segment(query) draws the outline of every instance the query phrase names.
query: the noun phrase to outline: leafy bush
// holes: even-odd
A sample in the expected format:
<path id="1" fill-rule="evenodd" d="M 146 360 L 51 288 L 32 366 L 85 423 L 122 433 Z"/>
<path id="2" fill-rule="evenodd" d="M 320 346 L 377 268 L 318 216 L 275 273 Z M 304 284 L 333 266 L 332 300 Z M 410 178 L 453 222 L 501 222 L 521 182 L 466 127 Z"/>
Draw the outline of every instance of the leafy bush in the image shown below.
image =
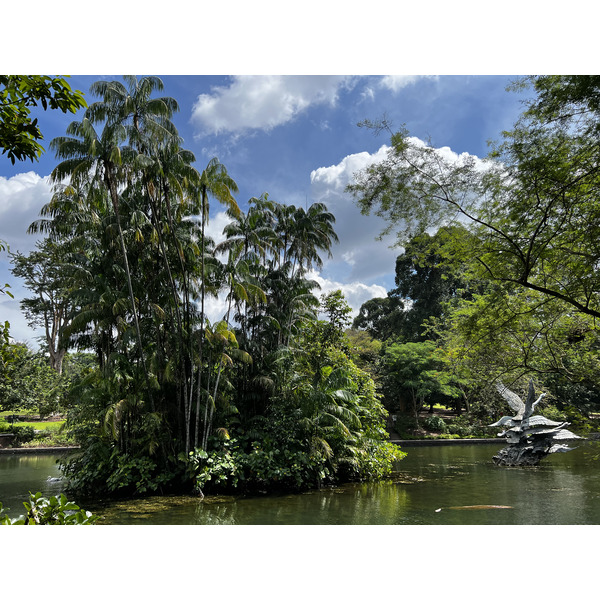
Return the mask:
<path id="1" fill-rule="evenodd" d="M 384 478 L 390 475 L 395 463 L 405 457 L 406 453 L 402 451 L 398 445 L 390 443 L 374 443 L 362 452 L 358 453 L 357 462 L 359 466 L 359 470 L 355 475 L 355 479 L 368 480 L 375 480 Z"/>
<path id="2" fill-rule="evenodd" d="M 40 491 L 35 494 L 30 493 L 30 501 L 22 503 L 27 511 L 26 515 L 22 515 L 15 519 L 10 519 L 4 512 L 0 502 L 0 525 L 86 525 L 95 523 L 100 517 L 94 515 L 90 512 L 82 509 L 76 504 L 68 500 L 64 494 L 47 498 L 42 496 Z"/>
<path id="3" fill-rule="evenodd" d="M 330 472 L 327 468 L 325 459 L 299 450 L 295 451 L 289 448 L 272 448 L 268 440 L 266 445 L 257 441 L 252 442 L 247 452 L 241 449 L 235 441 L 225 442 L 220 449 L 208 452 L 198 449 L 189 453 L 187 460 L 188 471 L 194 479 L 196 490 L 221 491 L 254 491 L 268 489 L 300 490 L 322 482 L 330 476 Z"/>
<path id="4" fill-rule="evenodd" d="M 590 419 L 575 407 L 569 406 L 564 409 L 565 418 L 571 425 L 570 429 L 576 434 L 585 436 L 593 432 L 598 431 L 598 427 L 597 423 Z"/>
<path id="5" fill-rule="evenodd" d="M 428 431 L 444 433 L 447 429 L 445 421 L 441 417 L 435 416 L 430 416 L 425 418 L 422 422 L 423 427 Z"/>
<path id="6" fill-rule="evenodd" d="M 147 492 L 155 492 L 172 477 L 167 474 L 158 472 L 156 463 L 149 456 L 133 457 L 126 454 L 119 454 L 116 458 L 116 467 L 107 479 L 108 491 L 115 492 L 122 489 L 132 491 L 136 494 L 143 494 Z"/>
<path id="7" fill-rule="evenodd" d="M 57 447 L 73 445 L 74 441 L 70 435 L 64 432 L 57 432 L 52 431 L 48 432 L 45 432 L 41 434 L 37 434 L 35 438 L 29 442 L 23 443 L 22 447 Z"/>
<path id="8" fill-rule="evenodd" d="M 20 426 L 10 425 L 6 431 L 7 433 L 11 433 L 15 435 L 12 441 L 12 447 L 19 447 L 24 444 L 31 441 L 35 438 L 35 430 L 33 426 L 23 425 L 25 426 Z"/>
<path id="9" fill-rule="evenodd" d="M 481 438 L 494 437 L 498 433 L 494 429 L 489 427 L 487 423 L 483 423 L 471 415 L 462 415 L 451 420 L 447 426 L 447 432 L 461 438 Z"/>
<path id="10" fill-rule="evenodd" d="M 561 411 L 555 406 L 549 405 L 537 411 L 537 413 L 553 421 L 562 422 L 567 420 L 565 413 Z"/>
<path id="11" fill-rule="evenodd" d="M 394 427 L 397 433 L 403 437 L 404 437 L 414 431 L 415 427 L 415 418 L 404 414 L 399 414 L 401 415 L 397 415 L 395 422 Z"/>
<path id="12" fill-rule="evenodd" d="M 99 437 L 91 436 L 81 446 L 81 451 L 60 460 L 61 469 L 68 479 L 68 489 L 74 491 L 78 496 L 111 495 L 119 496 L 130 495 L 141 495 L 150 492 L 159 492 L 180 473 L 177 469 L 169 471 L 160 468 L 154 457 L 134 455 L 120 452 L 118 448 Z"/>

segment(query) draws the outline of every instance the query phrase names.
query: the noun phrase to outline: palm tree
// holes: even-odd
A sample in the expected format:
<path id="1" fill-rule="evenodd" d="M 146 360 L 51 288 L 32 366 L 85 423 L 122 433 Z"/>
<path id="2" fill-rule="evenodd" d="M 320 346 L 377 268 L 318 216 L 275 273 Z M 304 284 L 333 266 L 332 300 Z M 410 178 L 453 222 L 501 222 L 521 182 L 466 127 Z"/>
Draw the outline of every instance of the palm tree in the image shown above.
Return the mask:
<path id="1" fill-rule="evenodd" d="M 238 191 L 238 187 L 234 180 L 230 177 L 225 166 L 216 158 L 211 159 L 206 167 L 200 175 L 200 180 L 197 187 L 201 225 L 201 256 L 204 261 L 205 240 L 205 228 L 208 223 L 210 210 L 209 197 L 213 197 L 226 207 L 228 211 L 232 216 L 236 216 L 240 215 L 240 209 L 232 194 Z M 204 276 L 202 276 L 201 299 L 201 322 L 203 322 L 205 309 L 204 303 L 205 299 Z M 202 275 L 204 272 L 204 263 L 202 263 Z"/>
<path id="2" fill-rule="evenodd" d="M 276 241 L 276 236 L 273 227 L 273 221 L 266 205 L 256 198 L 249 199 L 250 207 L 247 213 L 228 211 L 228 216 L 233 220 L 226 225 L 223 231 L 226 239 L 217 246 L 216 251 L 221 252 L 239 250 L 242 256 L 247 257 L 253 253 L 264 259 L 269 252 L 274 252 L 274 245 Z"/>
<path id="3" fill-rule="evenodd" d="M 51 178 L 55 183 L 67 178 L 75 185 L 87 185 L 91 188 L 98 187 L 106 190 L 111 201 L 116 221 L 132 311 L 138 343 L 139 355 L 147 382 L 148 374 L 145 362 L 135 297 L 133 290 L 127 250 L 121 222 L 119 185 L 127 169 L 127 163 L 134 157 L 131 149 L 120 146 L 126 139 L 126 129 L 121 123 L 107 122 L 99 136 L 87 115 L 81 122 L 72 122 L 67 128 L 67 136 L 55 138 L 50 145 L 58 158 L 64 160 L 52 171 Z M 153 398 L 149 397 L 153 408 Z M 150 393 L 150 386 L 148 382 L 148 392 Z"/>
<path id="4" fill-rule="evenodd" d="M 180 351 L 181 395 L 185 425 L 186 452 L 189 450 L 191 407 L 194 381 L 192 359 L 189 292 L 187 284 L 188 276 L 182 248 L 176 232 L 178 223 L 174 219 L 172 203 L 175 198 L 183 203 L 191 185 L 203 186 L 204 198 L 209 190 L 216 195 L 225 196 L 215 180 L 220 171 L 215 164 L 209 164 L 210 172 L 202 178 L 191 165 L 194 159 L 193 153 L 181 149 L 177 131 L 170 119 L 174 111 L 178 110 L 177 102 L 171 97 L 152 98 L 152 93 L 163 90 L 163 82 L 158 77 L 144 77 L 139 80 L 133 76 L 124 76 L 125 85 L 119 82 L 97 82 L 90 90 L 102 97 L 102 102 L 93 104 L 88 111 L 95 119 L 122 124 L 126 129 L 129 145 L 136 151 L 134 168 L 140 173 L 142 186 L 146 193 L 153 222 L 153 236 L 157 238 L 161 257 L 167 273 L 178 334 L 178 343 Z M 173 275 L 163 234 L 168 229 L 174 242 L 180 268 L 180 277 L 183 287 L 183 303 Z M 167 229 L 163 221 L 165 215 L 168 223 Z M 167 215 L 161 214 L 164 206 Z"/>
<path id="5" fill-rule="evenodd" d="M 139 152 L 146 153 L 149 140 L 166 140 L 178 136 L 177 131 L 171 120 L 173 113 L 179 110 L 176 100 L 170 97 L 162 97 L 156 98 L 151 96 L 154 91 L 163 91 L 164 85 L 160 78 L 152 76 L 143 77 L 139 80 L 135 76 L 124 75 L 125 85 L 117 81 L 97 81 L 90 88 L 91 94 L 101 97 L 103 101 L 92 104 L 88 109 L 86 113 L 93 122 L 115 122 L 125 125 L 129 142 Z"/>
<path id="6" fill-rule="evenodd" d="M 203 353 L 206 285 L 205 280 L 205 228 L 208 223 L 210 210 L 209 197 L 211 196 L 224 205 L 231 214 L 238 215 L 240 210 L 232 194 L 238 191 L 237 183 L 230 177 L 225 166 L 216 157 L 211 159 L 200 175 L 200 179 L 195 189 L 199 203 L 200 220 L 201 224 L 200 231 L 201 279 L 200 298 L 201 302 L 200 325 L 199 362 L 198 379 L 196 391 L 197 395 L 196 402 L 195 445 L 198 445 L 201 395 L 201 372 L 203 361 Z"/>
<path id="7" fill-rule="evenodd" d="M 146 167 L 142 174 L 143 187 L 149 203 L 153 224 L 153 235 L 158 241 L 159 253 L 165 268 L 171 293 L 171 304 L 177 326 L 180 357 L 180 365 L 186 447 L 186 453 L 190 445 L 190 426 L 194 379 L 192 357 L 192 341 L 190 321 L 191 312 L 189 278 L 190 269 L 186 264 L 186 253 L 183 246 L 181 222 L 183 218 L 190 209 L 191 205 L 189 194 L 192 184 L 199 180 L 199 173 L 190 165 L 194 158 L 193 154 L 180 148 L 178 140 L 174 138 L 162 143 L 152 140 L 146 144 L 148 154 L 144 155 Z M 179 279 L 181 290 L 177 287 L 176 278 L 170 263 L 167 246 L 165 242 L 165 230 L 173 242 L 176 260 L 179 265 Z"/>
<path id="8" fill-rule="evenodd" d="M 302 268 L 308 270 L 314 265 L 318 268 L 322 268 L 322 261 L 319 255 L 319 251 L 327 251 L 329 257 L 332 257 L 331 248 L 332 242 L 338 242 L 339 240 L 333 228 L 335 218 L 332 213 L 328 212 L 325 205 L 321 203 L 314 203 L 306 211 L 300 207 L 294 213 L 293 239 L 289 251 L 290 257 L 294 257 L 294 264 L 298 263 Z"/>

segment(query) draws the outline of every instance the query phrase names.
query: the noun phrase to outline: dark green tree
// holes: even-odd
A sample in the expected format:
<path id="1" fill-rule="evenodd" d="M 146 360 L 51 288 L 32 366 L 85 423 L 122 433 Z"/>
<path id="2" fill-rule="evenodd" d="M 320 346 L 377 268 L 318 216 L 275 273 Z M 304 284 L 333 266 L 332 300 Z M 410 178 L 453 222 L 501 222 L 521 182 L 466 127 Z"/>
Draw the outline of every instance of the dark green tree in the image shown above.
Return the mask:
<path id="1" fill-rule="evenodd" d="M 353 324 L 354 328 L 365 329 L 380 340 L 419 341 L 425 336 L 435 335 L 434 331 L 427 327 L 427 322 L 432 319 L 443 322 L 454 301 L 461 297 L 469 298 L 472 291 L 480 288 L 482 283 L 469 274 L 468 267 L 462 260 L 462 253 L 456 250 L 460 241 L 469 240 L 470 234 L 461 226 L 441 227 L 434 235 L 424 233 L 409 240 L 403 253 L 396 258 L 395 277 L 396 287 L 390 290 L 386 298 L 371 299 L 363 304 Z"/>
<path id="2" fill-rule="evenodd" d="M 423 406 L 428 401 L 433 408 L 433 403 L 441 400 L 460 396 L 462 392 L 456 385 L 448 371 L 446 371 L 433 342 L 432 341 L 419 342 L 395 343 L 386 347 L 382 359 L 382 367 L 381 371 L 383 392 L 388 406 L 412 414 L 418 427 L 418 415 Z"/>
<path id="3" fill-rule="evenodd" d="M 359 309 L 359 313 L 355 318 L 353 322 L 353 329 L 365 330 L 378 340 L 385 341 L 391 338 L 398 336 L 402 330 L 406 315 L 402 301 L 396 296 L 389 295 L 384 298 L 373 298 L 363 303 Z"/>

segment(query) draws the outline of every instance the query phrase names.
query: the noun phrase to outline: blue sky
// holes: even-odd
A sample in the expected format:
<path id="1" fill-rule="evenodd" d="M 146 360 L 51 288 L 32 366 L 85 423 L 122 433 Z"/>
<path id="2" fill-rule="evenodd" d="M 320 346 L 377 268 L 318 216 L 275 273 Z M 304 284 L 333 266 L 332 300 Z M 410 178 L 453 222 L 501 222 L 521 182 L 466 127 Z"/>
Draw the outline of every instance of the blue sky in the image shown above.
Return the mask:
<path id="1" fill-rule="evenodd" d="M 388 247 L 394 240 L 378 241 L 374 239 L 384 225 L 378 218 L 362 216 L 344 189 L 355 171 L 374 160 L 388 141 L 386 134 L 378 137 L 356 123 L 366 118 L 375 119 L 385 114 L 395 128 L 405 124 L 412 136 L 429 140 L 437 147 L 448 147 L 454 152 L 485 156 L 489 139 L 498 139 L 502 130 L 509 128 L 520 112 L 522 96 L 505 90 L 514 77 L 504 76 L 219 76 L 161 76 L 165 84 L 164 94 L 175 98 L 181 107 L 174 120 L 186 148 L 194 152 L 199 170 L 215 155 L 224 163 L 240 188 L 236 198 L 241 207 L 246 209 L 248 199 L 266 192 L 276 201 L 301 205 L 324 201 L 336 217 L 340 243 L 333 248 L 334 256 L 315 277 L 325 292 L 341 287 L 355 312 L 369 298 L 384 295 L 394 282 L 394 260 L 401 250 Z M 33 248 L 35 238 L 24 233 L 50 195 L 47 178 L 57 162 L 49 151 L 37 163 L 23 162 L 13 165 L 4 157 L 0 157 L 0 237 L 14 249 L 25 253 Z M 0 319 L 9 319 L 15 339 L 31 341 L 38 334 L 27 327 L 17 305 L 27 291 L 10 275 L 5 253 L 0 262 L 0 281 L 10 283 L 16 299 L 1 298 Z M 51 111 L 38 115 L 46 146 L 54 136 L 62 135 L 73 116 Z M 216 237 L 221 233 L 226 218 L 219 205 L 213 203 L 210 228 Z M 90 85 L 101 76 L 71 76 L 70 86 L 87 93 Z M 219 318 L 222 305 L 214 302 L 212 318 Z M 114 80 L 120 76 L 102 76 Z"/>

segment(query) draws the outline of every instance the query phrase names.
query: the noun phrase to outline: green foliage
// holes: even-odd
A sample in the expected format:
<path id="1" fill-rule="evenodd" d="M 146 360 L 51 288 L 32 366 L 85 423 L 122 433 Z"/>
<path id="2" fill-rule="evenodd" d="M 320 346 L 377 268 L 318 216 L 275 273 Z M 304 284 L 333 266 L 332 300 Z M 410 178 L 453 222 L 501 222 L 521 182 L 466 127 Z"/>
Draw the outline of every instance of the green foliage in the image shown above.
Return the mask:
<path id="1" fill-rule="evenodd" d="M 11 444 L 12 447 L 19 447 L 28 442 L 32 441 L 35 436 L 35 430 L 33 426 L 14 425 L 10 425 L 4 432 L 14 434 L 14 437 Z"/>
<path id="2" fill-rule="evenodd" d="M 422 420 L 422 425 L 426 430 L 434 432 L 444 433 L 447 429 L 446 423 L 441 417 L 435 416 L 429 416 Z"/>
<path id="3" fill-rule="evenodd" d="M 409 342 L 405 344 L 392 344 L 386 347 L 382 359 L 382 375 L 384 395 L 391 408 L 412 412 L 416 419 L 419 412 L 426 401 L 437 401 L 441 398 L 459 396 L 461 392 L 449 372 L 444 369 L 435 344 L 429 340 L 425 342 Z"/>
<path id="4" fill-rule="evenodd" d="M 406 316 L 405 311 L 405 307 L 401 300 L 388 294 L 386 298 L 373 298 L 360 305 L 359 314 L 355 317 L 352 327 L 358 330 L 364 330 L 377 339 L 383 341 L 396 337 L 402 329 Z"/>
<path id="5" fill-rule="evenodd" d="M 398 230 L 400 244 L 432 227 L 436 228 L 460 215 L 469 224 L 474 235 L 463 258 L 479 270 L 480 277 L 521 286 L 559 300 L 582 314 L 600 316 L 596 301 L 589 291 L 598 287 L 598 275 L 593 266 L 597 256 L 595 241 L 599 215 L 595 190 L 598 183 L 597 144 L 589 126 L 582 130 L 546 119 L 542 111 L 536 110 L 525 114 L 513 131 L 505 134 L 505 141 L 485 164 L 478 164 L 474 157 L 446 155 L 434 148 L 408 137 L 405 130 L 392 135 L 388 158 L 356 174 L 356 181 L 348 187 L 365 213 L 373 211 Z"/>
<path id="6" fill-rule="evenodd" d="M 453 418 L 448 424 L 447 429 L 448 433 L 455 435 L 461 438 L 480 438 L 495 437 L 496 432 L 488 427 L 489 423 L 480 423 L 477 418 L 472 415 L 463 415 Z"/>
<path id="7" fill-rule="evenodd" d="M 0 145 L 3 154 L 7 154 L 13 164 L 15 160 L 38 159 L 44 149 L 37 141 L 44 139 L 36 119 L 31 117 L 31 108 L 41 105 L 44 110 L 49 108 L 74 113 L 81 107 L 87 106 L 81 92 L 72 90 L 64 78 L 45 76 L 28 76 L 0 75 Z"/>
<path id="8" fill-rule="evenodd" d="M 327 315 L 327 321 L 322 334 L 324 344 L 333 346 L 338 345 L 342 342 L 344 330 L 349 326 L 351 322 L 350 315 L 352 310 L 343 297 L 341 290 L 336 290 L 326 295 L 321 295 L 321 310 Z"/>
<path id="9" fill-rule="evenodd" d="M 37 409 L 38 413 L 43 417 L 58 411 L 68 383 L 67 379 L 62 377 L 53 369 L 49 365 L 47 360 L 42 351 L 32 352 L 24 344 L 13 344 L 10 350 L 11 354 L 10 360 L 5 363 L 4 368 L 0 367 L 0 407 L 5 410 Z"/>
<path id="10" fill-rule="evenodd" d="M 60 244 L 48 237 L 36 243 L 36 250 L 31 252 L 26 256 L 18 252 L 11 255 L 12 266 L 11 271 L 14 276 L 21 278 L 33 296 L 21 301 L 21 308 L 30 326 L 45 328 L 45 343 L 50 359 L 50 366 L 60 374 L 62 370 L 62 364 L 66 351 L 67 342 L 63 332 L 73 318 L 72 304 L 67 292 L 70 282 L 70 274 L 72 266 L 68 264 L 68 244 Z"/>
<path id="11" fill-rule="evenodd" d="M 3 511 L 0 502 L 0 525 L 89 525 L 95 523 L 101 518 L 81 508 L 77 504 L 68 500 L 64 494 L 47 498 L 42 496 L 41 491 L 35 494 L 30 493 L 29 502 L 23 503 L 27 513 L 15 519 L 10 519 Z"/>
<path id="12" fill-rule="evenodd" d="M 555 406 L 549 405 L 547 406 L 538 407 L 537 413 L 543 416 L 552 421 L 562 422 L 567 420 L 566 414 Z"/>
<path id="13" fill-rule="evenodd" d="M 304 323 L 296 340 L 299 348 L 281 354 L 275 365 L 273 393 L 264 417 L 255 416 L 242 427 L 237 423 L 231 430 L 231 439 L 225 442 L 213 439 L 214 448 L 207 452 L 197 449 L 188 456 L 182 456 L 199 489 L 213 491 L 299 490 L 344 481 L 386 477 L 404 454 L 395 445 L 388 443 L 385 428 L 386 412 L 375 392 L 375 384 L 369 375 L 356 366 L 344 351 L 343 334 L 344 318 L 328 321 L 309 321 Z M 346 315 L 345 302 L 339 293 L 328 298 L 340 315 Z"/>
<path id="14" fill-rule="evenodd" d="M 187 462 L 189 472 L 193 474 L 196 491 L 221 492 L 294 491 L 298 491 L 351 479 L 380 479 L 389 475 L 395 463 L 406 455 L 395 444 L 375 443 L 352 456 L 342 457 L 333 462 L 309 444 L 302 450 L 298 445 L 300 441 L 267 439 L 263 441 L 245 441 L 244 449 L 240 446 L 241 440 L 225 443 L 220 449 L 206 453 L 198 449 L 190 453 Z"/>
<path id="15" fill-rule="evenodd" d="M 408 308 L 396 332 L 413 335 L 425 324 L 424 334 L 437 342 L 442 367 L 461 389 L 462 397 L 479 419 L 498 412 L 497 399 L 485 389 L 495 379 L 535 374 L 561 410 L 570 405 L 586 413 L 600 406 L 597 319 L 600 315 L 598 270 L 600 225 L 598 150 L 597 137 L 600 130 L 600 79 L 596 76 L 539 76 L 522 79 L 515 88 L 531 88 L 534 93 L 518 121 L 484 161 L 468 156 L 455 156 L 412 138 L 403 130 L 392 134 L 387 123 L 364 123 L 378 132 L 388 130 L 392 140 L 386 159 L 358 173 L 348 188 L 365 214 L 373 212 L 383 217 L 407 250 L 397 261 L 397 288 L 389 292 L 387 301 L 364 306 L 357 325 L 379 332 L 393 315 L 392 297 Z M 383 390 L 393 403 L 397 391 L 389 387 Z M 447 227 L 458 220 L 465 226 Z M 432 230 L 438 231 L 433 237 L 424 232 Z"/>
<path id="16" fill-rule="evenodd" d="M 464 247 L 468 246 L 471 234 L 463 227 L 456 225 L 441 227 L 433 236 L 426 233 L 417 235 L 406 242 L 404 253 L 397 257 L 395 271 L 395 287 L 389 291 L 387 297 L 371 299 L 364 303 L 353 323 L 353 327 L 366 330 L 378 339 L 384 341 L 419 342 L 425 337 L 435 340 L 439 335 L 436 329 L 428 326 L 429 321 L 444 322 L 448 313 L 460 298 L 469 298 L 473 291 L 481 287 L 482 282 L 474 278 L 468 271 L 468 265 L 464 261 Z"/>
<path id="17" fill-rule="evenodd" d="M 162 489 L 172 478 L 172 474 L 158 472 L 156 463 L 149 457 L 130 457 L 122 454 L 115 457 L 116 463 L 111 469 L 111 473 L 106 482 L 109 493 L 124 491 L 138 495 L 150 492 L 156 492 Z"/>
<path id="18" fill-rule="evenodd" d="M 177 476 L 181 475 L 181 470 L 174 465 L 170 470 L 160 465 L 156 457 L 126 454 L 104 437 L 96 434 L 88 437 L 88 441 L 82 444 L 81 451 L 75 455 L 61 460 L 61 469 L 68 479 L 68 489 L 80 496 L 104 495 L 109 496 L 136 496 L 151 493 L 163 493 Z"/>
<path id="19" fill-rule="evenodd" d="M 600 426 L 596 420 L 591 419 L 573 406 L 569 406 L 565 408 L 564 413 L 567 421 L 572 425 L 568 428 L 578 435 L 585 436 L 600 430 Z"/>
<path id="20" fill-rule="evenodd" d="M 195 477 L 196 490 L 240 492 L 253 492 L 269 490 L 278 490 L 297 491 L 320 485 L 328 481 L 330 473 L 324 457 L 293 449 L 284 444 L 274 444 L 272 440 L 267 442 L 253 441 L 248 443 L 246 451 L 239 447 L 237 442 L 227 443 L 221 448 L 207 454 L 197 450 L 190 453 L 188 464 Z"/>
<path id="21" fill-rule="evenodd" d="M 459 298 L 470 297 L 472 289 L 482 285 L 468 274 L 464 259 L 463 247 L 470 242 L 470 234 L 463 227 L 457 225 L 442 227 L 432 236 L 426 233 L 413 237 L 406 246 L 404 253 L 396 258 L 395 281 L 396 287 L 388 292 L 388 298 L 397 300 L 406 306 L 404 318 L 400 328 L 396 332 L 396 336 L 399 340 L 418 342 L 426 335 L 432 340 L 433 330 L 426 331 L 424 327 L 427 321 L 434 319 L 438 322 L 444 322 L 449 311 Z"/>

